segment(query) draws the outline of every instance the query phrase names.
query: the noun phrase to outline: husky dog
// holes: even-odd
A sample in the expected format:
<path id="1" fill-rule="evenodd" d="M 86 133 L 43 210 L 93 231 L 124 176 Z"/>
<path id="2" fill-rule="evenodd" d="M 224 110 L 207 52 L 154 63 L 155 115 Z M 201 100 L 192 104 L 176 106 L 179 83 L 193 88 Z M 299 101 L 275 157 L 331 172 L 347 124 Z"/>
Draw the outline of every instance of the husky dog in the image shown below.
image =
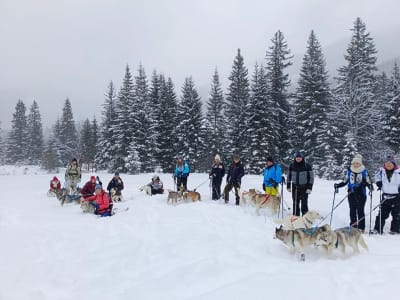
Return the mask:
<path id="1" fill-rule="evenodd" d="M 178 191 L 168 190 L 168 194 L 167 203 L 168 204 L 176 205 L 178 201 L 183 199 L 183 192 L 182 190 Z"/>
<path id="2" fill-rule="evenodd" d="M 312 228 L 314 224 L 317 219 L 321 219 L 322 216 L 316 211 L 312 210 L 311 210 L 302 216 L 298 216 L 290 215 L 283 219 L 276 219 L 273 221 L 277 224 L 279 224 L 283 225 L 283 228 L 290 230 L 298 229 L 303 228 L 308 229 Z"/>
<path id="3" fill-rule="evenodd" d="M 143 192 L 141 191 L 145 191 L 146 194 L 150 196 L 151 196 L 151 187 L 148 185 L 144 185 L 140 187 L 139 190 L 139 191 Z"/>
<path id="4" fill-rule="evenodd" d="M 89 201 L 81 201 L 81 205 L 80 206 L 84 214 L 85 213 L 89 213 L 94 214 L 95 210 L 95 207 L 94 206 L 89 204 Z"/>
<path id="5" fill-rule="evenodd" d="M 117 202 L 121 202 L 123 199 L 123 197 L 121 193 L 117 194 L 116 190 L 113 188 L 111 188 L 110 193 L 112 202 L 114 203 Z"/>
<path id="6" fill-rule="evenodd" d="M 329 255 L 331 255 L 333 249 L 337 249 L 341 252 L 344 257 L 345 253 L 346 244 L 344 235 L 340 232 L 336 232 L 331 230 L 328 230 L 323 232 L 318 233 L 315 243 L 316 246 L 320 246 Z"/>
<path id="7" fill-rule="evenodd" d="M 317 238 L 320 233 L 330 230 L 330 225 L 325 225 L 321 227 L 315 228 L 315 230 L 298 229 L 292 230 L 286 230 L 281 227 L 280 228 L 276 228 L 275 233 L 275 237 L 283 242 L 287 246 L 288 246 L 291 254 L 300 253 L 300 260 L 304 262 L 305 258 L 304 249 L 316 243 Z"/>
<path id="8" fill-rule="evenodd" d="M 183 199 L 184 201 L 191 200 L 193 202 L 200 201 L 201 199 L 200 193 L 195 191 L 188 191 L 183 193 Z"/>
<path id="9" fill-rule="evenodd" d="M 342 234 L 344 237 L 346 245 L 348 245 L 353 249 L 354 253 L 359 253 L 360 251 L 358 245 L 359 245 L 366 250 L 368 250 L 368 247 L 363 238 L 361 231 L 356 228 L 349 226 L 351 227 L 349 227 L 340 228 L 333 231 L 338 234 Z"/>
<path id="10" fill-rule="evenodd" d="M 272 213 L 277 213 L 280 207 L 281 201 L 281 197 L 279 194 L 275 195 L 263 194 L 257 194 L 253 196 L 251 200 L 256 207 L 257 207 L 256 212 L 258 216 L 259 214 L 259 210 L 263 208 L 269 208 L 274 212 Z"/>
<path id="11" fill-rule="evenodd" d="M 251 189 L 248 190 L 250 191 L 244 191 L 241 193 L 240 202 L 242 204 L 253 203 L 252 200 L 252 199 L 255 195 L 260 193 L 260 192 L 253 188 Z"/>

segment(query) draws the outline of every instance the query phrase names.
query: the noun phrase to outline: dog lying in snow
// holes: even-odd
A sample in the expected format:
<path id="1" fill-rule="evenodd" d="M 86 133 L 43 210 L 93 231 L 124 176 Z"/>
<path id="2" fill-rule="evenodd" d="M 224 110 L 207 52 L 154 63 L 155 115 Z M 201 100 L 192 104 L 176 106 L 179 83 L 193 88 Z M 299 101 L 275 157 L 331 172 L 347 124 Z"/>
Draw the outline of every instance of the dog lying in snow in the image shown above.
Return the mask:
<path id="1" fill-rule="evenodd" d="M 273 221 L 277 224 L 283 225 L 283 228 L 286 229 L 291 230 L 305 228 L 303 229 L 308 229 L 312 228 L 314 224 L 317 219 L 321 219 L 321 216 L 317 211 L 311 210 L 302 216 L 298 216 L 290 215 L 286 217 L 283 219 L 276 219 Z"/>
<path id="2" fill-rule="evenodd" d="M 117 194 L 116 190 L 113 187 L 110 191 L 111 198 L 112 202 L 121 202 L 123 199 L 123 197 L 121 193 Z"/>

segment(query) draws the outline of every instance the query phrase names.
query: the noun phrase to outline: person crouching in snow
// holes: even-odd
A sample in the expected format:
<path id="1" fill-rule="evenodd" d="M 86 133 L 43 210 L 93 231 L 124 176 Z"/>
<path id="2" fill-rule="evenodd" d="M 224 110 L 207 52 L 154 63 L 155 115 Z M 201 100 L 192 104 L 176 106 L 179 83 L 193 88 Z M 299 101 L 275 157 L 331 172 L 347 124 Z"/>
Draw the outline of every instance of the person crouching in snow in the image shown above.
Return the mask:
<path id="1" fill-rule="evenodd" d="M 104 216 L 111 216 L 112 214 L 112 207 L 111 202 L 109 196 L 102 188 L 98 183 L 95 187 L 95 195 L 89 197 L 83 200 L 82 205 L 83 207 L 87 207 L 86 211 L 83 212 L 91 212 L 97 215 Z"/>
<path id="2" fill-rule="evenodd" d="M 83 198 L 84 199 L 85 199 L 93 195 L 95 191 L 96 182 L 96 178 L 95 176 L 91 176 L 90 179 L 84 186 L 81 190 L 80 192 Z"/>
<path id="3" fill-rule="evenodd" d="M 53 195 L 57 197 L 60 195 L 61 191 L 61 184 L 59 180 L 55 175 L 50 182 L 50 184 L 49 195 Z"/>
<path id="4" fill-rule="evenodd" d="M 120 176 L 119 175 L 119 171 L 115 172 L 114 176 L 109 183 L 107 187 L 110 197 L 111 195 L 111 189 L 114 189 L 115 191 L 115 195 L 121 196 L 121 192 L 124 188 L 124 184 Z"/>
<path id="5" fill-rule="evenodd" d="M 163 186 L 163 182 L 160 180 L 159 176 L 155 175 L 154 175 L 151 182 L 147 185 L 151 188 L 151 195 L 158 194 L 163 194 L 164 192 Z"/>
<path id="6" fill-rule="evenodd" d="M 362 155 L 356 154 L 352 160 L 351 165 L 346 172 L 346 174 L 342 182 L 334 184 L 335 192 L 338 192 L 338 188 L 348 185 L 348 199 L 350 211 L 350 226 L 357 228 L 363 232 L 365 231 L 365 216 L 364 209 L 367 197 L 366 192 L 366 187 L 368 187 L 371 193 L 373 188 L 370 176 L 366 168 L 362 163 Z"/>
<path id="7" fill-rule="evenodd" d="M 400 171 L 398 168 L 393 156 L 389 156 L 386 161 L 384 165 L 375 175 L 375 179 L 378 190 L 382 190 L 382 195 L 380 209 L 375 221 L 374 232 L 372 233 L 383 233 L 383 229 L 385 225 L 385 221 L 389 216 L 390 213 L 392 215 L 392 219 L 389 234 L 400 234 Z"/>

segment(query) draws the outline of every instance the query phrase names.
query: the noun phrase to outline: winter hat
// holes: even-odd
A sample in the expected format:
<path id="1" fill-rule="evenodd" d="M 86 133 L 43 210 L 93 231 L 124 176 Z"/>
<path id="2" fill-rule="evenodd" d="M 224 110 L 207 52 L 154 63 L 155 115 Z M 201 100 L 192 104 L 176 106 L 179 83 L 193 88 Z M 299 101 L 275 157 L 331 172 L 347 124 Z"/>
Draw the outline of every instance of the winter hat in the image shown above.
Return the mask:
<path id="1" fill-rule="evenodd" d="M 96 179 L 96 177 L 95 176 L 91 176 L 90 179 L 90 181 L 95 181 Z"/>
<path id="2" fill-rule="evenodd" d="M 77 162 L 77 160 L 78 159 L 74 158 L 70 161 L 73 162 Z"/>
<path id="3" fill-rule="evenodd" d="M 351 164 L 358 163 L 362 165 L 363 164 L 362 161 L 362 156 L 359 154 L 355 154 L 354 158 L 352 159 Z"/>
<path id="4" fill-rule="evenodd" d="M 96 190 L 101 190 L 102 188 L 103 187 L 99 184 L 96 184 L 95 189 Z"/>
<path id="5" fill-rule="evenodd" d="M 220 155 L 218 154 L 217 153 L 214 159 L 217 161 L 221 161 Z"/>
<path id="6" fill-rule="evenodd" d="M 294 156 L 294 158 L 295 158 L 299 157 L 304 158 L 303 154 L 301 153 L 303 152 L 297 151 Z"/>
<path id="7" fill-rule="evenodd" d="M 238 153 L 234 153 L 233 156 L 233 160 L 240 160 L 240 155 Z"/>
<path id="8" fill-rule="evenodd" d="M 55 175 L 53 178 L 53 181 L 58 181 L 58 179 Z"/>
<path id="9" fill-rule="evenodd" d="M 386 161 L 387 163 L 389 161 L 393 163 L 395 167 L 397 165 L 395 160 L 394 155 L 388 155 Z"/>
<path id="10" fill-rule="evenodd" d="M 267 160 L 265 161 L 270 162 L 274 163 L 274 161 L 272 157 L 267 157 Z"/>
<path id="11" fill-rule="evenodd" d="M 115 176 L 119 176 L 119 172 L 117 170 L 114 175 Z"/>

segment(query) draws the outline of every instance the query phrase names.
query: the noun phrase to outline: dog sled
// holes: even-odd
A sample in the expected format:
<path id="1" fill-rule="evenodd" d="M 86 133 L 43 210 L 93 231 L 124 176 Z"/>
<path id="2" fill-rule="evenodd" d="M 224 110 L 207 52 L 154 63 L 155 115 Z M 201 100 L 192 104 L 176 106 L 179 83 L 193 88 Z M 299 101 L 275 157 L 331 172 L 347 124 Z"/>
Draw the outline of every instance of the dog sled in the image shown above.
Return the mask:
<path id="1" fill-rule="evenodd" d="M 62 188 L 61 191 L 60 195 L 57 199 L 61 202 L 60 203 L 62 207 L 65 203 L 76 203 L 76 204 L 80 203 L 81 196 L 80 192 L 80 188 L 79 187 L 74 190 L 72 189 Z"/>

